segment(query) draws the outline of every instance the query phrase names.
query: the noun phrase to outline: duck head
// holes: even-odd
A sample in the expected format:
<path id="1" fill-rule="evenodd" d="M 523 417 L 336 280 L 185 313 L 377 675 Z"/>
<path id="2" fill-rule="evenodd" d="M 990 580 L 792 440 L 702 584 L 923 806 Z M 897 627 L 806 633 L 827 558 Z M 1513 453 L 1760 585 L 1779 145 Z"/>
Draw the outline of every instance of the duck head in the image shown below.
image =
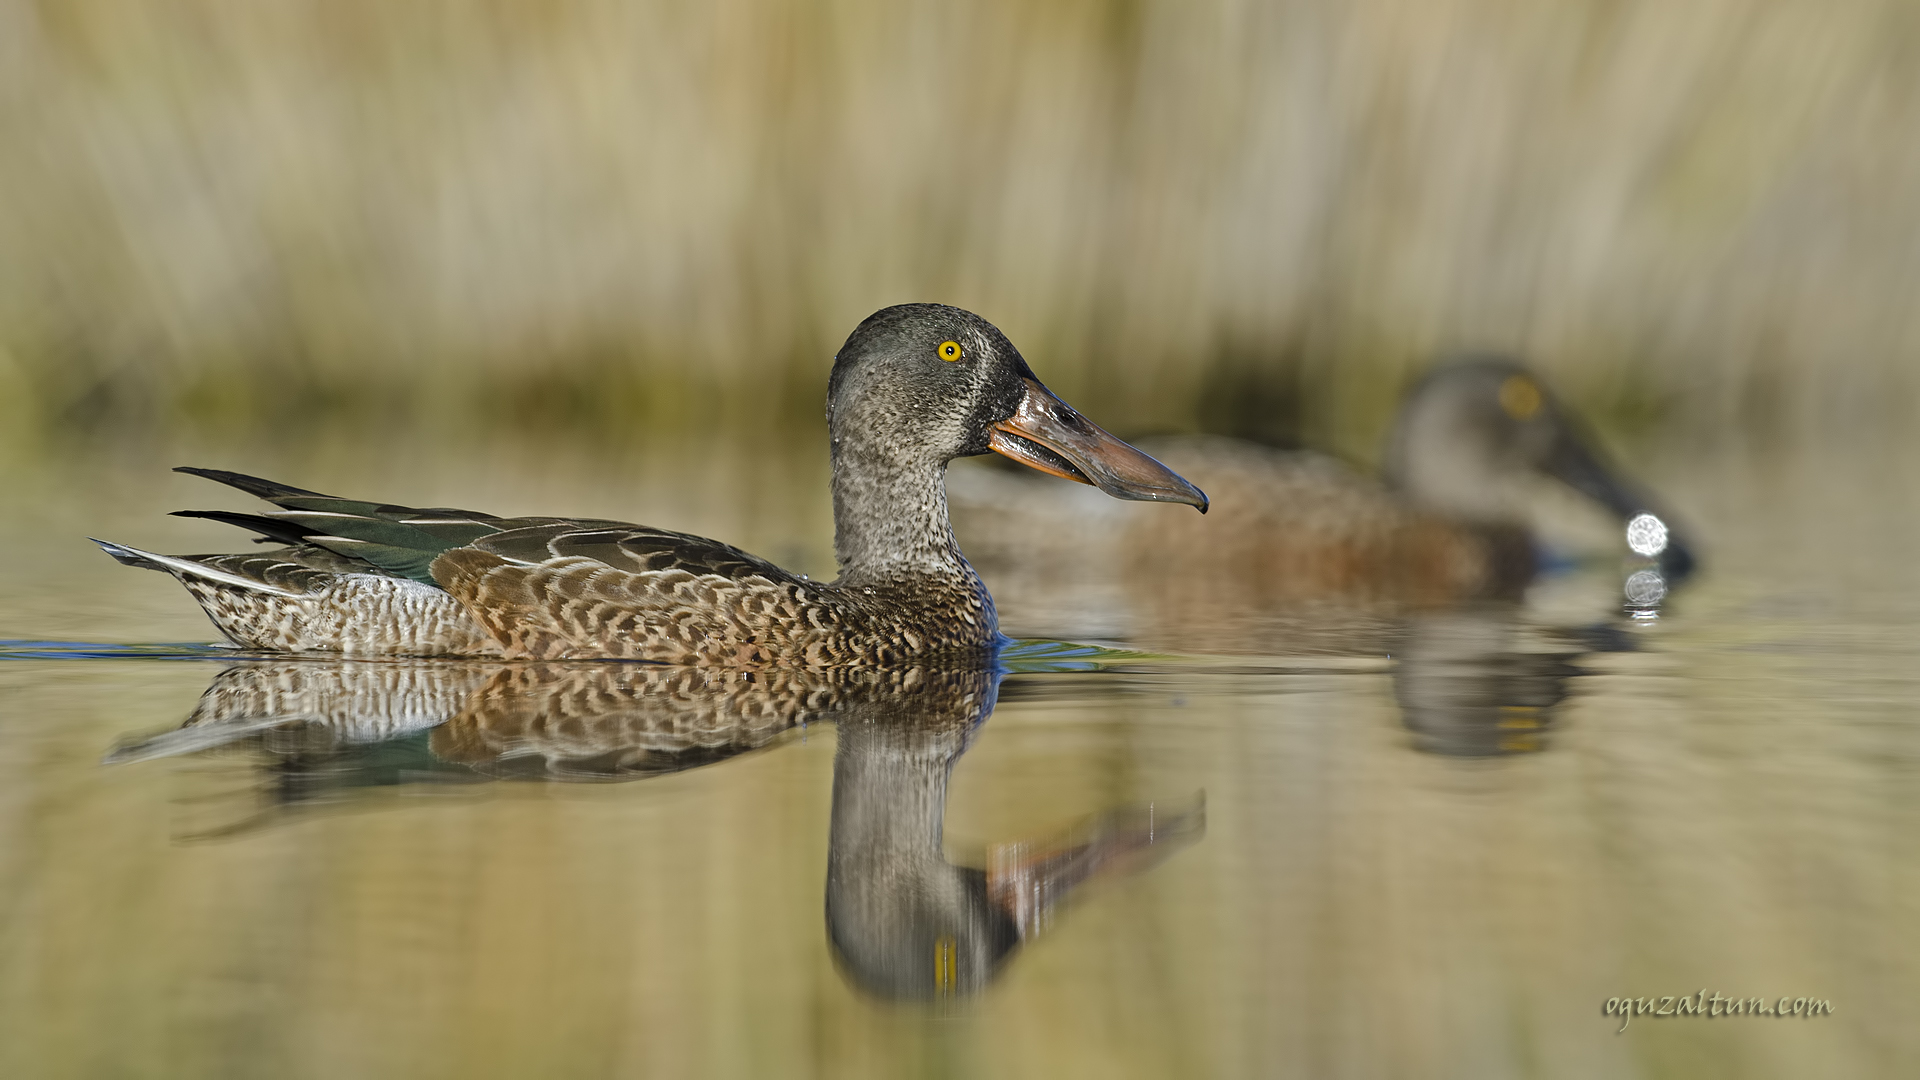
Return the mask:
<path id="1" fill-rule="evenodd" d="M 1677 580 L 1693 571 L 1695 558 L 1651 495 L 1620 474 L 1604 459 L 1580 424 L 1533 373 L 1510 359 L 1474 356 L 1445 364 L 1428 373 L 1409 393 L 1395 424 L 1386 460 L 1386 479 L 1416 504 L 1443 516 L 1483 525 L 1519 523 L 1523 518 L 1518 482 L 1541 474 L 1561 481 L 1608 510 L 1626 526 L 1628 541 L 1637 554 L 1655 559 L 1668 579 Z"/>
<path id="2" fill-rule="evenodd" d="M 993 324 L 963 309 L 937 304 L 908 304 L 886 308 L 865 319 L 837 353 L 830 382 L 827 413 L 836 456 L 868 458 L 876 465 L 943 467 L 955 457 L 999 453 L 1041 471 L 1093 486 L 1120 499 L 1184 503 L 1206 511 L 1207 496 L 1164 465 L 1101 429 L 1046 389 L 1011 342 Z"/>

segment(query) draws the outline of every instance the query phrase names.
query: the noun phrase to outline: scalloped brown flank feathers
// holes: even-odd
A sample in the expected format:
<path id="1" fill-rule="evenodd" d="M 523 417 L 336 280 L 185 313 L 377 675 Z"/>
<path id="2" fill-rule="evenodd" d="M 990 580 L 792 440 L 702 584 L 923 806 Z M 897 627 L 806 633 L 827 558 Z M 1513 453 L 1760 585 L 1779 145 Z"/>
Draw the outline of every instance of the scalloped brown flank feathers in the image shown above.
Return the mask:
<path id="1" fill-rule="evenodd" d="M 896 714 L 924 732 L 967 731 L 993 704 L 996 676 L 989 666 L 928 667 L 923 665 L 750 668 L 461 660 L 314 663 L 303 659 L 250 661 L 219 672 L 181 728 L 118 747 L 107 760 L 125 762 L 212 749 L 276 728 L 301 736 L 280 741 L 294 748 L 373 744 L 428 729 L 433 755 L 490 774 L 580 780 L 615 780 L 694 767 L 762 747 L 791 727 Z"/>
<path id="2" fill-rule="evenodd" d="M 342 499 L 233 472 L 180 468 L 253 494 L 279 508 L 259 515 L 197 510 L 182 513 L 240 526 L 285 546 L 258 554 L 173 557 L 96 540 L 116 560 L 176 576 L 230 641 L 259 650 L 356 656 L 460 656 L 541 659 L 612 658 L 706 665 L 895 663 L 910 658 L 986 652 L 1000 641 L 992 598 L 957 546 L 948 521 L 944 471 L 951 458 L 994 451 L 1126 499 L 1207 505 L 1205 495 L 1163 466 L 1102 431 L 1046 390 L 1011 343 L 990 324 L 960 309 L 921 303 L 884 309 L 860 324 L 835 358 L 828 403 L 839 580 L 818 584 L 717 541 L 618 521 L 507 517 L 443 508 L 426 509 Z"/>

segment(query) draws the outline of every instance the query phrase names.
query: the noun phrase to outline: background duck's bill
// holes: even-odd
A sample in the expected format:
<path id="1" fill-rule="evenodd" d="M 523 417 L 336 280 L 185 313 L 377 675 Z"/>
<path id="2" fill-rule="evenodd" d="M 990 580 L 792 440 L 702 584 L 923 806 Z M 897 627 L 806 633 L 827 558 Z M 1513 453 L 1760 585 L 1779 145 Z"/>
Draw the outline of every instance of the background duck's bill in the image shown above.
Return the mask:
<path id="1" fill-rule="evenodd" d="M 1158 461 L 1108 433 L 1060 400 L 1038 381 L 1028 377 L 1025 381 L 1026 393 L 1013 417 L 994 425 L 989 442 L 994 451 L 1043 472 L 1095 486 L 1111 496 L 1131 500 L 1177 502 L 1194 506 L 1204 513 L 1209 505 L 1204 493 Z"/>
<path id="2" fill-rule="evenodd" d="M 1697 561 L 1668 514 L 1654 505 L 1654 500 L 1600 459 L 1581 437 L 1565 432 L 1554 446 L 1545 464 L 1545 472 L 1604 506 L 1627 525 L 1629 544 L 1637 554 L 1656 559 L 1667 580 L 1675 583 L 1693 573 Z M 1651 529 L 1642 519 L 1649 519 L 1661 532 L 1657 546 L 1640 537 Z"/>

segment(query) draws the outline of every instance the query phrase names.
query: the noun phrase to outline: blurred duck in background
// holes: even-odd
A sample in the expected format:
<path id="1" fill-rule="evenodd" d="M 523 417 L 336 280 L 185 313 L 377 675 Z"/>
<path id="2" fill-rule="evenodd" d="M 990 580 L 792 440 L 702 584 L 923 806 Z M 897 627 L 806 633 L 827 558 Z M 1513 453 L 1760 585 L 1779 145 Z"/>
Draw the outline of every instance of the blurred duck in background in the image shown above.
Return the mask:
<path id="1" fill-rule="evenodd" d="M 1314 651 L 1375 650 L 1381 629 L 1411 612 L 1485 601 L 1517 601 L 1544 561 L 1531 520 L 1541 478 L 1556 479 L 1617 519 L 1637 569 L 1653 576 L 1628 580 L 1629 603 L 1657 604 L 1669 586 L 1693 572 L 1696 558 L 1655 498 L 1610 466 L 1579 423 L 1532 372 L 1507 358 L 1471 357 L 1438 366 L 1411 387 L 1392 427 L 1381 482 L 1321 453 L 1279 450 L 1218 436 L 1146 440 L 1140 445 L 1211 492 L 1217 510 L 1208 520 L 1123 522 L 1078 498 L 1044 509 L 1032 494 L 1040 485 L 979 468 L 955 477 L 953 498 L 959 535 L 988 575 L 1020 581 L 999 586 L 1012 598 L 1047 594 L 1068 624 L 1077 619 L 1092 632 L 1209 651 L 1238 651 L 1249 622 L 1288 627 Z M 1068 632 L 1072 625 L 1048 625 L 1035 630 Z"/>
<path id="2" fill-rule="evenodd" d="M 713 765 L 775 744 L 781 734 L 826 720 L 837 725 L 825 903 L 827 935 L 842 971 L 858 988 L 885 999 L 932 1000 L 982 991 L 1022 946 L 1046 931 L 1056 910 L 1084 885 L 1143 872 L 1204 835 L 1204 802 L 1196 798 L 1178 807 L 1122 806 L 1099 813 L 1076 827 L 987 845 L 984 858 L 955 863 L 943 848 L 943 823 L 951 774 L 997 702 L 1002 674 L 994 667 L 697 668 L 650 664 L 342 661 L 305 660 L 248 661 L 220 672 L 181 728 L 122 744 L 107 757 L 112 764 L 218 751 L 262 780 L 248 786 L 266 797 L 265 810 L 196 834 L 210 839 L 281 821 L 296 807 L 335 804 L 369 788 L 463 780 L 627 781 Z"/>

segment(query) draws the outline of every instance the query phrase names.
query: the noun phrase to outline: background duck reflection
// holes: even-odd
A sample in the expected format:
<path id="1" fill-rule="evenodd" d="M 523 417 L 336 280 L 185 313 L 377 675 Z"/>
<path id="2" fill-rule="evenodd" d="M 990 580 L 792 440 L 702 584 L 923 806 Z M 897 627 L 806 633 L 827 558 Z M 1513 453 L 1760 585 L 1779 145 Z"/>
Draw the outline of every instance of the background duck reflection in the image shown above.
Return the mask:
<path id="1" fill-rule="evenodd" d="M 637 664 L 325 662 L 307 660 L 246 662 L 219 672 L 182 728 L 121 745 L 107 756 L 117 765 L 225 749 L 261 776 L 254 789 L 269 800 L 265 815 L 198 834 L 205 839 L 271 823 L 291 806 L 339 800 L 358 788 L 451 779 L 631 780 L 710 765 L 771 745 L 786 731 L 827 720 L 837 727 L 825 908 L 829 939 L 846 978 L 865 991 L 889 999 L 936 999 L 982 991 L 1021 945 L 1045 931 L 1055 910 L 1085 883 L 1143 871 L 1203 835 L 1203 805 L 1117 808 L 1059 833 L 990 844 L 981 865 L 955 864 L 942 849 L 949 776 L 994 708 L 1003 672 L 992 668 L 694 669 Z"/>
<path id="2" fill-rule="evenodd" d="M 1517 611 L 1508 606 L 1486 605 L 1419 615 L 1409 620 L 1395 658 L 1394 695 L 1416 749 L 1453 756 L 1480 757 L 1544 750 L 1560 704 L 1567 696 L 1569 679 L 1581 672 L 1574 662 L 1582 650 L 1525 625 Z"/>

